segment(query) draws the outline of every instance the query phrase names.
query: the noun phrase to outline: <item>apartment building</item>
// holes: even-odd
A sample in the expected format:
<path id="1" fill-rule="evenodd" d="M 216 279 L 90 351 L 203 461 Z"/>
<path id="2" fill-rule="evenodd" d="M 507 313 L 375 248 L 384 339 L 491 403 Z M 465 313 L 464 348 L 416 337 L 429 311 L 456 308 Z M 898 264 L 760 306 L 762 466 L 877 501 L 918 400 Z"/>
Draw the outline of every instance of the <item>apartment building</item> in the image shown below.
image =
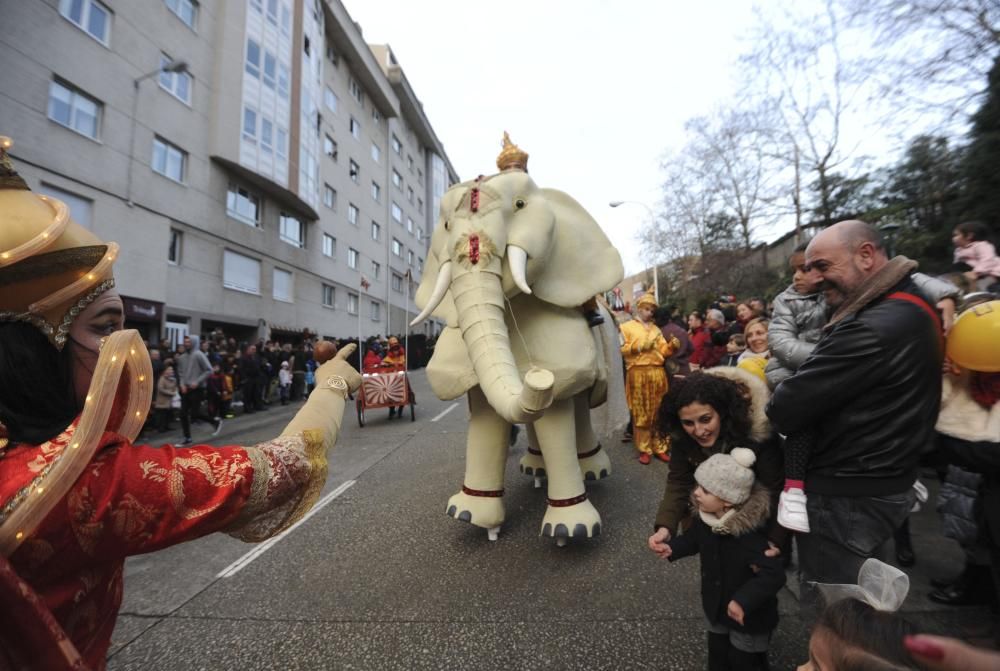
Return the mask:
<path id="1" fill-rule="evenodd" d="M 24 0 L 4 3 L 4 27 L 0 39 L 0 133 L 14 138 L 13 158 L 31 188 L 66 201 L 76 221 L 123 247 L 115 272 L 130 326 L 150 338 L 221 330 L 242 340 L 273 337 L 293 341 L 306 330 L 326 337 L 403 333 L 423 267 L 440 197 L 459 178 L 389 46 L 368 44 L 339 0 Z M 434 334 L 442 325 L 432 322 L 418 327 L 420 333 Z"/>

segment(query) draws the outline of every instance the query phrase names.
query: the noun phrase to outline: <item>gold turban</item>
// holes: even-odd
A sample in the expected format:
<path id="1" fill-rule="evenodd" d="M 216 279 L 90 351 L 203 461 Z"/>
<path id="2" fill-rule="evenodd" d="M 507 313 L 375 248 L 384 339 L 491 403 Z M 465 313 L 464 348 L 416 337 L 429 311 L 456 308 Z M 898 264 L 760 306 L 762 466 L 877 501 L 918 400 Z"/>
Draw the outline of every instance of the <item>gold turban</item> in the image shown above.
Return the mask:
<path id="1" fill-rule="evenodd" d="M 638 299 L 635 304 L 636 308 L 644 307 L 648 307 L 655 310 L 658 306 L 658 304 L 653 293 L 654 292 L 648 292 Z"/>

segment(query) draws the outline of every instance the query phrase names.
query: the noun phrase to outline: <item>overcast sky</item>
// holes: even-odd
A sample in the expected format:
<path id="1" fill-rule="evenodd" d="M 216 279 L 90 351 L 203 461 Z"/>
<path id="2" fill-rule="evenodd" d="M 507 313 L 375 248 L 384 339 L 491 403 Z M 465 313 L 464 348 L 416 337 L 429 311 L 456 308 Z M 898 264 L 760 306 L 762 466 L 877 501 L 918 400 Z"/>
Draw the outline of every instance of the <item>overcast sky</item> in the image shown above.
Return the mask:
<path id="1" fill-rule="evenodd" d="M 734 62 L 746 46 L 740 42 L 751 21 L 749 3 L 737 1 L 704 3 L 670 1 L 526 0 L 487 3 L 452 0 L 342 0 L 354 20 L 361 24 L 366 42 L 390 44 L 461 179 L 494 172 L 503 130 L 509 131 L 513 141 L 530 154 L 530 173 L 540 186 L 562 189 L 581 202 L 601 225 L 621 253 L 628 274 L 641 270 L 645 265 L 634 235 L 650 215 L 640 204 L 609 208 L 611 200 L 639 201 L 656 211 L 660 196 L 660 156 L 683 143 L 683 123 L 733 95 L 736 86 Z"/>

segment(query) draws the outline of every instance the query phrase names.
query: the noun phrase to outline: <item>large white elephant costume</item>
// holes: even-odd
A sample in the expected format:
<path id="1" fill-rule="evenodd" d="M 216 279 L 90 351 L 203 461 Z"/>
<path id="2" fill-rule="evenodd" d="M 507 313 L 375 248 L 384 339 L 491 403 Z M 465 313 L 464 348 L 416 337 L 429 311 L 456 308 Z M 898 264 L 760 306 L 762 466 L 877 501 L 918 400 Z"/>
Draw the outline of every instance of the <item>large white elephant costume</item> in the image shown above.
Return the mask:
<path id="1" fill-rule="evenodd" d="M 606 401 L 609 377 L 614 388 L 621 375 L 616 329 L 609 315 L 603 328 L 590 328 L 580 305 L 619 284 L 623 276 L 621 257 L 594 220 L 573 198 L 559 191 L 539 188 L 526 173 L 527 155 L 511 143 L 505 133 L 503 151 L 497 161 L 500 173 L 453 186 L 444 194 L 423 279 L 415 299 L 423 311 L 414 324 L 432 314 L 447 322 L 426 370 L 434 392 L 444 401 L 468 394 L 470 417 L 464 487 L 448 501 L 447 511 L 452 517 L 489 529 L 492 540 L 504 519 L 503 484 L 511 423 L 527 423 L 530 449 L 521 462 L 522 472 L 548 477 L 548 506 L 540 532 L 562 543 L 568 538 L 591 538 L 600 533 L 600 516 L 587 497 L 583 479 L 599 479 L 610 474 L 610 462 L 591 426 L 590 408 Z"/>

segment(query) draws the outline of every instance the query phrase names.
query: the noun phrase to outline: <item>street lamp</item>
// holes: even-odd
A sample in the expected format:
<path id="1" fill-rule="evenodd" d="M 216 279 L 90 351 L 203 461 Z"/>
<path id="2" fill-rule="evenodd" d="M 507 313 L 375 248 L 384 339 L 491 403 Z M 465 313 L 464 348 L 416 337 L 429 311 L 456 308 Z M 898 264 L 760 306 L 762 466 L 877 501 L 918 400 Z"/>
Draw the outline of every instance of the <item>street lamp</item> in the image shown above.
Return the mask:
<path id="1" fill-rule="evenodd" d="M 134 87 L 132 105 L 130 139 L 129 160 L 127 176 L 127 203 L 130 207 L 134 204 L 131 197 L 132 183 L 132 162 L 134 158 L 134 150 L 138 96 L 140 83 L 149 78 L 159 75 L 164 72 L 175 73 L 187 73 L 188 65 L 185 61 L 174 60 L 164 64 L 159 68 L 134 79 Z"/>
<path id="2" fill-rule="evenodd" d="M 650 224 L 655 226 L 655 216 L 651 208 L 647 205 L 639 201 L 629 200 L 615 200 L 608 203 L 610 207 L 615 208 L 627 204 L 631 204 L 638 205 L 645 208 L 650 218 Z M 654 264 L 653 268 L 654 298 L 656 302 L 659 306 L 658 275 L 658 264 Z"/>

